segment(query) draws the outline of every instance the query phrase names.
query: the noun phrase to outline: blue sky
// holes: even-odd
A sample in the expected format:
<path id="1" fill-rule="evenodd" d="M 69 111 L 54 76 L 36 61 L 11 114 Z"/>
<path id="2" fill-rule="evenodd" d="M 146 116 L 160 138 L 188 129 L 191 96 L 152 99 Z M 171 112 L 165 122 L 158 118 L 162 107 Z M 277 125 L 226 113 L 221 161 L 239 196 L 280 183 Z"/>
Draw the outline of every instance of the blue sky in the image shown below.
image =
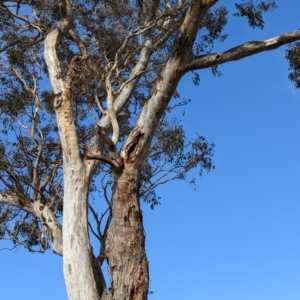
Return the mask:
<path id="1" fill-rule="evenodd" d="M 216 144 L 215 164 L 216 169 L 198 180 L 196 187 L 177 181 L 159 188 L 158 193 L 162 198 L 162 205 L 151 211 L 147 206 L 143 206 L 146 233 L 148 257 L 150 263 L 151 279 L 150 286 L 153 293 L 148 299 L 159 300 L 171 299 L 208 300 L 300 300 L 300 294 L 300 150 L 300 94 L 287 79 L 288 70 L 283 48 L 242 60 L 221 66 L 222 77 L 214 78 L 209 71 L 201 71 L 201 87 L 194 87 L 188 75 L 180 83 L 180 93 L 193 101 L 186 107 L 183 123 L 190 138 L 197 132 Z M 1 291 L 0 298 L 12 300 L 27 299 L 34 300 L 67 299 L 63 279 L 61 258 L 49 252 L 43 255 L 29 254 L 23 249 L 14 252 L 0 251 L 1 270 L 0 275 Z M 222 51 L 231 46 L 250 40 L 269 38 L 287 31 L 297 30 L 300 26 L 299 19 L 300 3 L 293 1 L 277 1 L 279 8 L 267 16 L 265 31 L 250 30 L 243 19 L 232 19 L 228 25 L 229 39 L 218 50 Z M 176 116 L 182 116 L 179 108 Z"/>

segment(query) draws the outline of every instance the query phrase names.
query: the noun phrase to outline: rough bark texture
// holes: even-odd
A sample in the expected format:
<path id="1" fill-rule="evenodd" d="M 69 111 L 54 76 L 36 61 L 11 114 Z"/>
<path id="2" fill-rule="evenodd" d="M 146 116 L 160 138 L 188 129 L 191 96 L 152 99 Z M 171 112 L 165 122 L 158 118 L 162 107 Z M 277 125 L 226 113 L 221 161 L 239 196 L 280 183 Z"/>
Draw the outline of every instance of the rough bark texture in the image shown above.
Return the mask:
<path id="1" fill-rule="evenodd" d="M 113 224 L 108 230 L 105 253 L 109 263 L 112 282 L 112 287 L 110 297 L 111 300 L 142 300 L 147 299 L 149 280 L 149 276 L 148 263 L 145 251 L 145 238 L 143 226 L 142 213 L 140 207 L 138 193 L 138 179 L 134 172 L 129 172 L 126 170 L 116 181 L 114 186 L 112 212 L 113 218 Z"/>

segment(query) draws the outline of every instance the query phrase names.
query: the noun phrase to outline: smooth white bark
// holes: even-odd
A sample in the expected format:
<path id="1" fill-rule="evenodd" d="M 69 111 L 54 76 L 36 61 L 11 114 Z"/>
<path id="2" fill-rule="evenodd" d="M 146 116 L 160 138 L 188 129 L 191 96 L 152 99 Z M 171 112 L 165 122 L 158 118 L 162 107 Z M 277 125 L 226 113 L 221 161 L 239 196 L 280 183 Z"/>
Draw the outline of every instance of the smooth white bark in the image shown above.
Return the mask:
<path id="1" fill-rule="evenodd" d="M 85 181 L 85 172 L 83 164 L 75 163 L 64 164 L 64 221 L 63 226 L 64 274 L 69 300 L 94 299 L 100 299 L 101 295 L 98 293 L 92 268 L 92 250 L 90 246 L 88 230 L 87 213 L 88 182 Z"/>
<path id="2" fill-rule="evenodd" d="M 50 80 L 55 96 L 54 103 L 62 148 L 63 152 L 63 163 L 64 185 L 63 208 L 64 215 L 63 220 L 63 265 L 65 281 L 69 300 L 80 300 L 84 299 L 95 300 L 99 300 L 103 292 L 105 286 L 101 276 L 97 276 L 96 274 L 102 275 L 100 269 L 97 271 L 94 265 L 92 250 L 89 242 L 87 209 L 88 205 L 88 197 L 89 179 L 80 152 L 76 128 L 73 115 L 72 96 L 72 65 L 64 82 L 60 75 L 59 62 L 56 51 L 57 46 L 61 38 L 69 29 L 71 24 L 72 18 L 70 7 L 68 1 L 60 0 L 62 18 L 54 30 L 48 34 L 45 40 L 45 48 L 44 52 L 45 60 L 48 69 Z"/>

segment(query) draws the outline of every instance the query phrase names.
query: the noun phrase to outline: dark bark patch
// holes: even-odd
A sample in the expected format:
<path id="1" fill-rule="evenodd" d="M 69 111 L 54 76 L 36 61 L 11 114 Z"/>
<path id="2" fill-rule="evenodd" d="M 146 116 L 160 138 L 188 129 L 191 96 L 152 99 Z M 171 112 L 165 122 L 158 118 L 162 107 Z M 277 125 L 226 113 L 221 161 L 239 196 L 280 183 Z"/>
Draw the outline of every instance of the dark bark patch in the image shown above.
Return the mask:
<path id="1" fill-rule="evenodd" d="M 74 237 L 72 234 L 70 240 L 71 246 L 71 250 L 73 248 L 74 238 Z"/>
<path id="2" fill-rule="evenodd" d="M 143 145 L 144 137 L 144 133 L 140 132 L 141 131 L 137 131 L 133 133 L 133 137 L 130 143 L 126 146 L 125 153 L 125 157 L 126 163 L 132 163 L 134 162 L 136 157 L 140 151 Z"/>
<path id="3" fill-rule="evenodd" d="M 70 264 L 69 263 L 68 268 L 69 274 L 72 275 L 72 268 Z"/>
<path id="4" fill-rule="evenodd" d="M 124 225 L 126 228 L 127 225 L 127 221 L 128 223 L 129 219 L 127 215 L 125 215 L 124 218 Z"/>
<path id="5" fill-rule="evenodd" d="M 20 197 L 17 201 L 20 206 L 23 206 L 24 204 L 24 199 L 23 199 Z"/>
<path id="6" fill-rule="evenodd" d="M 55 93 L 54 98 L 53 106 L 56 110 L 57 109 L 61 106 L 62 102 L 62 92 L 60 92 L 56 94 Z"/>
<path id="7" fill-rule="evenodd" d="M 128 215 L 126 216 L 125 217 L 126 221 L 129 221 L 131 226 L 135 226 L 137 222 L 138 222 L 140 218 L 140 214 L 138 210 L 136 209 L 135 205 L 134 205 L 130 207 L 128 211 Z"/>
<path id="8" fill-rule="evenodd" d="M 175 72 L 175 75 L 177 78 L 181 76 L 182 74 L 182 69 L 178 68 L 177 68 Z"/>
<path id="9" fill-rule="evenodd" d="M 93 255 L 92 248 L 89 248 L 90 257 L 91 261 L 93 278 L 95 279 L 97 294 L 101 299 L 101 297 L 106 287 L 106 283 L 102 272 L 100 267 L 99 262 L 95 256 Z"/>

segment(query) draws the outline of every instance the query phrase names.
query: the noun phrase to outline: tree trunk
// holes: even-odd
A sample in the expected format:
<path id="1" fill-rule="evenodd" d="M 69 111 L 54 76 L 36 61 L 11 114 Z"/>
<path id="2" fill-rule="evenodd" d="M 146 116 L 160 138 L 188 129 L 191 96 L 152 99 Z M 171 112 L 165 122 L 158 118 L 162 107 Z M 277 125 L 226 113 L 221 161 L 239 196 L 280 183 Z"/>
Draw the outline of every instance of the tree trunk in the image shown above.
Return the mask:
<path id="1" fill-rule="evenodd" d="M 69 300 L 80 300 L 84 299 L 93 300 L 100 300 L 105 287 L 104 282 L 100 268 L 93 255 L 89 240 L 87 212 L 88 196 L 88 183 L 85 174 L 85 168 L 83 163 L 77 161 L 76 163 L 64 163 L 64 209 L 63 232 L 63 254 L 64 274 Z"/>
<path id="2" fill-rule="evenodd" d="M 113 193 L 112 208 L 113 223 L 109 229 L 107 235 L 105 254 L 109 262 L 112 282 L 111 289 L 110 300 L 146 300 L 148 292 L 149 280 L 148 263 L 145 251 L 145 238 L 143 226 L 142 213 L 140 208 L 138 190 L 138 179 L 134 172 L 125 169 L 120 177 L 116 180 Z"/>

